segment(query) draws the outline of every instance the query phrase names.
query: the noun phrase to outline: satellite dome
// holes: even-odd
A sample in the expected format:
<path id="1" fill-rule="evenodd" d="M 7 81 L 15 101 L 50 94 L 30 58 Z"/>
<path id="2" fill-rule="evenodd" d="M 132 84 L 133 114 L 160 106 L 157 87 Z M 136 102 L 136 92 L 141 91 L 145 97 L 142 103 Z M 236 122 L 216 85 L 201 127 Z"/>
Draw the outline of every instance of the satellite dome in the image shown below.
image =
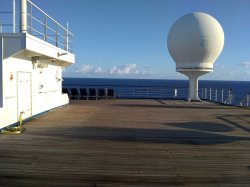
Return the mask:
<path id="1" fill-rule="evenodd" d="M 194 12 L 183 16 L 175 22 L 170 31 L 168 35 L 168 39 L 167 43 L 169 52 L 176 63 L 177 72 L 179 68 L 180 69 L 188 69 L 186 68 L 195 69 L 207 69 L 212 71 L 213 64 L 220 54 L 223 48 L 224 44 L 224 34 L 223 30 L 221 26 L 217 20 L 211 16 L 205 13 L 198 12 Z"/>
<path id="2" fill-rule="evenodd" d="M 189 79 L 189 92 L 188 101 L 200 101 L 198 94 L 198 83 L 199 77 L 213 70 L 213 64 L 220 54 L 223 48 L 224 44 L 224 34 L 223 30 L 221 26 L 216 19 L 209 15 L 205 13 L 195 12 L 183 16 L 175 22 L 170 31 L 168 35 L 168 39 L 167 43 L 169 52 L 176 63 L 176 70 L 181 73 L 185 74 Z"/>

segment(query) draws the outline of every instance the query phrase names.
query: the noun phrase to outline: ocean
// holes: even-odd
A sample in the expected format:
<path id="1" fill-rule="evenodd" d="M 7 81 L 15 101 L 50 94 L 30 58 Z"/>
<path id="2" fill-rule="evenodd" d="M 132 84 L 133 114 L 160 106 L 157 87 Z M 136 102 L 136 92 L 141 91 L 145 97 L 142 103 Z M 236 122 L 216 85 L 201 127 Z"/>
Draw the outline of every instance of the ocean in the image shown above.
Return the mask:
<path id="1" fill-rule="evenodd" d="M 177 89 L 181 89 L 188 90 L 188 80 L 171 80 L 149 79 L 118 79 L 96 78 L 63 78 L 63 87 L 83 87 L 90 88 L 88 87 L 103 88 L 112 88 L 116 89 L 121 88 L 154 88 Z M 206 88 L 218 89 L 219 90 L 224 89 L 226 91 L 230 89 L 233 90 L 235 97 L 235 103 L 239 102 L 243 97 L 250 93 L 250 81 L 219 81 L 203 80 L 199 80 L 199 89 Z"/>

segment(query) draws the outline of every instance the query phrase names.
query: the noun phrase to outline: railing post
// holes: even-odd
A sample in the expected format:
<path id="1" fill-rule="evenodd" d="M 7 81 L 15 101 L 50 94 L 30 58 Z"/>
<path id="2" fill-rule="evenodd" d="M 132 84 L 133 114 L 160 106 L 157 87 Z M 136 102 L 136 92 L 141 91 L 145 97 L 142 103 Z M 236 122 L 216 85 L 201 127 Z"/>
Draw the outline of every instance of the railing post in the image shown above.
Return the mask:
<path id="1" fill-rule="evenodd" d="M 228 101 L 231 106 L 233 103 L 234 97 L 232 89 L 228 89 Z"/>
<path id="2" fill-rule="evenodd" d="M 232 90 L 228 89 L 228 101 L 230 105 L 231 103 L 231 99 L 232 101 L 231 95 L 231 91 Z"/>
<path id="3" fill-rule="evenodd" d="M 205 100 L 207 100 L 207 88 L 205 88 Z"/>
<path id="4" fill-rule="evenodd" d="M 68 31 L 69 33 L 69 26 L 67 21 L 66 35 L 66 51 L 69 51 L 69 36 Z"/>
<path id="5" fill-rule="evenodd" d="M 58 47 L 58 24 L 56 24 L 56 47 Z"/>
<path id="6" fill-rule="evenodd" d="M 201 91 L 201 97 L 203 101 L 204 98 L 204 88 L 202 88 Z"/>
<path id="7" fill-rule="evenodd" d="M 147 86 L 147 100 L 149 97 L 149 88 Z"/>
<path id="8" fill-rule="evenodd" d="M 44 41 L 47 41 L 47 17 L 45 14 L 44 21 Z"/>
<path id="9" fill-rule="evenodd" d="M 217 89 L 215 89 L 215 102 L 217 102 Z"/>
<path id="10" fill-rule="evenodd" d="M 32 5 L 30 5 L 30 34 L 32 34 L 32 18 L 33 20 L 32 15 L 33 17 L 32 12 Z"/>
<path id="11" fill-rule="evenodd" d="M 2 33 L 2 21 L 0 17 L 0 33 Z"/>
<path id="12" fill-rule="evenodd" d="M 210 102 L 212 99 L 212 88 L 210 88 Z"/>
<path id="13" fill-rule="evenodd" d="M 12 14 L 13 18 L 13 24 L 12 22 L 13 26 L 13 33 L 17 32 L 15 31 L 16 21 L 15 17 L 16 11 L 16 5 L 15 0 L 13 0 L 13 12 L 12 10 L 13 16 Z"/>
<path id="14" fill-rule="evenodd" d="M 224 101 L 224 97 L 223 99 L 224 94 L 224 90 L 222 88 L 221 93 L 221 103 L 225 102 Z"/>
<path id="15" fill-rule="evenodd" d="M 246 105 L 248 108 L 249 104 L 249 95 L 247 95 L 247 101 Z"/>
<path id="16" fill-rule="evenodd" d="M 175 87 L 174 92 L 174 99 L 177 97 L 178 91 Z"/>

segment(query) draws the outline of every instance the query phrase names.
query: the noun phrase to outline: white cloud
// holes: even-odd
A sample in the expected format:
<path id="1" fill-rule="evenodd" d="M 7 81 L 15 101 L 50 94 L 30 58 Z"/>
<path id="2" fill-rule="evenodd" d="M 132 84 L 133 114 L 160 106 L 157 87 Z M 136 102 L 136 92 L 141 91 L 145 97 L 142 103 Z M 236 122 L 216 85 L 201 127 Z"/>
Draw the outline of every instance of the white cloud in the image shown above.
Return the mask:
<path id="1" fill-rule="evenodd" d="M 100 67 L 99 66 L 95 69 L 95 73 L 103 73 L 105 71 Z"/>
<path id="2" fill-rule="evenodd" d="M 80 67 L 76 67 L 75 70 L 76 73 L 88 73 L 93 72 L 94 68 L 93 66 L 89 65 L 83 65 Z"/>
<path id="3" fill-rule="evenodd" d="M 80 67 L 76 67 L 75 70 L 76 73 L 85 74 L 93 74 L 112 75 L 152 75 L 153 73 L 148 66 L 143 69 L 142 70 L 138 69 L 136 64 L 132 63 L 133 64 L 129 64 L 118 66 L 114 66 L 110 68 L 106 69 L 103 68 L 99 66 L 97 67 L 87 64 L 88 65 L 83 65 Z"/>
<path id="4" fill-rule="evenodd" d="M 115 66 L 111 68 L 108 70 L 109 74 L 116 74 L 120 75 L 133 74 L 138 74 L 140 73 L 138 69 L 137 71 L 136 64 L 125 64 L 127 65 L 120 66 L 116 67 L 118 66 Z"/>
<path id="5" fill-rule="evenodd" d="M 76 67 L 75 70 L 76 73 L 88 74 L 97 73 L 95 74 L 100 74 L 104 72 L 104 71 L 101 67 L 97 66 L 99 67 L 95 67 L 91 65 L 87 64 L 88 65 L 83 65 L 80 67 Z"/>
<path id="6" fill-rule="evenodd" d="M 250 68 L 250 61 L 244 61 L 246 62 L 241 62 L 237 64 L 248 68 L 249 66 Z"/>

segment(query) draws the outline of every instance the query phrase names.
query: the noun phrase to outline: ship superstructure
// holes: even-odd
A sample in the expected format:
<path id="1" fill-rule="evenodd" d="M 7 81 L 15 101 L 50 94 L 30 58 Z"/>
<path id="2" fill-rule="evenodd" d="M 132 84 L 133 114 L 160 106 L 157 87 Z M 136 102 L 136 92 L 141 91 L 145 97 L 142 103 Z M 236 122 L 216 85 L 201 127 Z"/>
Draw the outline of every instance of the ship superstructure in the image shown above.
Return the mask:
<path id="1" fill-rule="evenodd" d="M 13 7 L 12 11 L 2 12 L 0 26 L 0 102 L 0 128 L 17 123 L 20 118 L 26 119 L 54 108 L 67 104 L 69 102 L 67 94 L 62 94 L 62 69 L 74 63 L 75 57 L 72 51 L 72 33 L 69 32 L 68 27 L 64 27 L 29 0 L 21 0 L 17 2 L 12 0 Z M 8 18 L 4 19 L 4 13 L 12 15 L 12 19 Z M 20 21 L 16 25 L 18 18 Z M 7 23 L 9 21 L 12 23 Z"/>

